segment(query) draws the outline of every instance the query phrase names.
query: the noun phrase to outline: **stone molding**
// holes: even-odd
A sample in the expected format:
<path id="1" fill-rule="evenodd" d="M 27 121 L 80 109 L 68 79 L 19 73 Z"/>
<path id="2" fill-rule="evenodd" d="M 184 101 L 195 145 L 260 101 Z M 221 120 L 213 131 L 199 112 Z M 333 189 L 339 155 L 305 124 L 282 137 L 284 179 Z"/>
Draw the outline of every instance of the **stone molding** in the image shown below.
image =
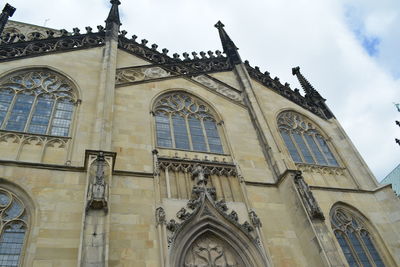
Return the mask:
<path id="1" fill-rule="evenodd" d="M 347 169 L 342 167 L 328 166 L 316 165 L 312 164 L 300 163 L 295 163 L 295 164 L 300 171 L 305 173 L 309 172 L 310 173 L 324 174 L 333 175 L 345 175 L 345 170 Z"/>
<path id="2" fill-rule="evenodd" d="M 193 160 L 174 157 L 175 158 L 169 158 L 164 156 L 162 157 L 158 157 L 158 162 L 160 170 L 171 169 L 177 172 L 189 173 L 195 170 L 199 163 L 209 175 L 225 176 L 236 177 L 237 175 L 237 170 L 235 165 L 232 161 L 231 163 L 227 162 L 208 161 L 202 160 Z"/>

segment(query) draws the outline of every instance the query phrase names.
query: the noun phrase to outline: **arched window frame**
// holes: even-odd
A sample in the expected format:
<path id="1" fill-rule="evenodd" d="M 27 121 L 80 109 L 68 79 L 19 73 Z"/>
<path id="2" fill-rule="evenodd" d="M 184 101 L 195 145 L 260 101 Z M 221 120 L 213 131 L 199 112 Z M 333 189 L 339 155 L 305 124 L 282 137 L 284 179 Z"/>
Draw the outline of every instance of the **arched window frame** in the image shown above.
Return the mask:
<path id="1" fill-rule="evenodd" d="M 35 68 L 33 69 L 25 69 L 13 72 L 0 78 L 0 101 L 3 107 L 0 111 L 0 130 L 26 133 L 34 135 L 45 135 L 61 137 L 71 137 L 76 109 L 79 102 L 77 88 L 69 79 L 55 71 L 44 68 Z M 27 103 L 23 103 L 23 98 L 26 98 Z M 25 122 L 17 121 L 22 118 Z M 11 123 L 15 123 L 14 128 Z"/>
<path id="2" fill-rule="evenodd" d="M 305 117 L 297 113 L 290 111 L 286 111 L 279 114 L 277 121 L 279 131 L 287 150 L 288 150 L 289 154 L 295 163 L 320 165 L 323 166 L 338 167 L 340 166 L 331 144 L 319 129 L 309 120 Z"/>
<path id="3" fill-rule="evenodd" d="M 0 216 L 1 220 L 0 227 L 0 266 L 23 266 L 25 261 L 27 244 L 30 232 L 30 227 L 32 219 L 31 203 L 26 203 L 26 197 L 18 194 L 20 190 L 15 191 L 8 188 L 11 186 L 5 186 L 1 183 L 0 188 Z M 17 225 L 20 224 L 20 229 L 24 229 L 23 234 L 23 238 L 11 240 L 11 236 L 9 231 L 6 242 L 4 242 L 5 234 L 8 226 L 13 225 Z M 9 241 L 14 241 L 14 246 L 6 245 L 12 243 Z M 5 203 L 5 201 L 8 196 L 9 201 Z M 19 249 L 19 253 L 16 253 L 15 249 Z M 19 232 L 20 231 L 15 231 L 14 234 Z M 13 205 L 18 202 L 17 206 Z M 19 212 L 17 207 L 19 204 Z"/>
<path id="4" fill-rule="evenodd" d="M 372 230 L 371 227 L 367 227 L 366 220 L 355 212 L 346 207 L 340 205 L 335 207 L 331 210 L 330 217 L 332 229 L 346 259 L 350 267 L 355 266 L 366 266 L 383 267 L 388 266 L 380 250 L 377 242 L 370 230 Z"/>
<path id="5" fill-rule="evenodd" d="M 194 96 L 183 91 L 174 91 L 161 95 L 154 103 L 152 113 L 155 118 L 154 124 L 155 126 L 155 134 L 156 146 L 161 148 L 219 154 L 225 154 L 224 141 L 221 127 L 219 117 L 208 104 Z M 178 127 L 182 127 L 180 131 L 177 131 Z M 186 136 L 187 141 L 182 141 Z M 180 135 L 182 138 L 175 138 Z M 180 119 L 180 123 L 176 122 Z M 197 143 L 193 141 L 197 139 Z"/>

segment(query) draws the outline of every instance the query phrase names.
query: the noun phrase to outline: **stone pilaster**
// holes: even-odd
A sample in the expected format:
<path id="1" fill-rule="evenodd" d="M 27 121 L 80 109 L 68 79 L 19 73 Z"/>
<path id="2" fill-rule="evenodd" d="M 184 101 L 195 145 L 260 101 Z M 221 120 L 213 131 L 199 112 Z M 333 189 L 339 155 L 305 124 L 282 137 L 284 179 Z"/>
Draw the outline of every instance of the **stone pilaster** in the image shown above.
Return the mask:
<path id="1" fill-rule="evenodd" d="M 304 255 L 308 258 L 310 266 L 346 266 L 343 262 L 335 243 L 330 234 L 327 226 L 325 222 L 325 217 L 319 206 L 319 205 L 308 185 L 305 181 L 300 171 L 288 171 L 284 176 L 280 185 L 280 189 L 290 213 L 292 216 L 292 221 L 294 228 L 302 247 Z"/>

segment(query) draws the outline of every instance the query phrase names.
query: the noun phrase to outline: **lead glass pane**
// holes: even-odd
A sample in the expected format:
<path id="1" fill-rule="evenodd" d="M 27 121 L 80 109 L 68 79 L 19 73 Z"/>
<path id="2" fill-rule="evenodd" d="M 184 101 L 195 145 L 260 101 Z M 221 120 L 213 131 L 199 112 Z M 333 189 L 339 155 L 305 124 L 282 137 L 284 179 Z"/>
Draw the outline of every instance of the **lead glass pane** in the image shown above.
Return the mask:
<path id="1" fill-rule="evenodd" d="M 293 160 L 295 162 L 301 163 L 302 161 L 302 160 L 291 138 L 289 134 L 285 131 L 281 130 L 281 134 L 286 145 Z"/>
<path id="2" fill-rule="evenodd" d="M 59 100 L 56 105 L 56 107 L 52 122 L 52 125 L 50 133 L 51 135 L 62 136 L 68 136 L 72 118 L 72 113 L 74 106 L 74 104 L 67 100 Z"/>
<path id="3" fill-rule="evenodd" d="M 346 240 L 342 233 L 341 233 L 337 231 L 336 230 L 335 235 L 338 241 L 347 260 L 350 267 L 358 267 L 358 265 L 352 252 L 349 245 Z"/>
<path id="4" fill-rule="evenodd" d="M 361 234 L 362 239 L 369 252 L 369 253 L 374 261 L 375 265 L 378 267 L 385 267 L 384 263 L 383 262 L 372 241 L 368 233 L 364 231 Z"/>
<path id="5" fill-rule="evenodd" d="M 18 94 L 15 103 L 13 107 L 9 118 L 7 122 L 6 129 L 6 130 L 17 131 L 24 131 L 26 123 L 32 107 L 35 97 L 36 96 L 24 94 Z"/>
<path id="6" fill-rule="evenodd" d="M 329 165 L 334 166 L 338 166 L 338 164 L 336 160 L 333 155 L 324 139 L 320 136 L 316 136 L 317 139 L 324 154 L 328 161 Z"/>
<path id="7" fill-rule="evenodd" d="M 156 123 L 157 143 L 159 146 L 164 147 L 172 147 L 172 142 L 170 126 L 170 121 L 169 116 L 168 116 L 164 114 L 160 113 L 156 115 L 155 119 Z"/>
<path id="8" fill-rule="evenodd" d="M 200 120 L 194 117 L 190 117 L 188 120 L 189 122 L 189 126 L 191 134 L 192 146 L 193 144 L 193 150 L 202 151 L 207 151 L 207 148 L 203 132 L 203 128 Z"/>
<path id="9" fill-rule="evenodd" d="M 326 160 L 316 144 L 314 139 L 313 136 L 312 136 L 308 134 L 304 134 L 305 138 L 310 148 L 316 159 L 318 164 L 327 165 L 327 161 Z"/>
<path id="10" fill-rule="evenodd" d="M 178 115 L 173 115 L 172 117 L 174 133 L 175 145 L 176 148 L 181 149 L 190 149 L 188 136 L 185 118 L 182 117 Z"/>
<path id="11" fill-rule="evenodd" d="M 219 136 L 217 127 L 215 121 L 209 120 L 205 120 L 203 121 L 206 132 L 208 142 L 209 146 L 211 152 L 219 153 L 223 153 L 223 149 Z"/>
<path id="12" fill-rule="evenodd" d="M 308 163 L 315 163 L 314 159 L 313 159 L 311 154 L 309 150 L 304 141 L 303 137 L 299 133 L 295 132 L 292 133 L 294 139 L 298 146 L 303 156 L 305 162 Z"/>
<path id="13" fill-rule="evenodd" d="M 44 97 L 39 97 L 35 106 L 32 118 L 29 125 L 28 132 L 33 133 L 42 134 L 46 134 L 47 130 L 54 103 L 54 102 L 55 101 L 48 96 L 42 96 Z"/>
<path id="14" fill-rule="evenodd" d="M 12 222 L 6 226 L 6 228 L 3 232 L 1 236 L 0 243 L 0 266 L 11 267 L 18 266 L 20 258 L 25 237 L 25 230 L 24 226 L 22 222 Z"/>
<path id="15" fill-rule="evenodd" d="M 0 93 L 0 127 L 1 127 L 8 111 L 13 98 L 15 94 L 11 91 L 1 90 Z"/>
<path id="16" fill-rule="evenodd" d="M 347 233 L 351 243 L 360 261 L 364 267 L 368 267 L 372 266 L 369 261 L 367 256 L 358 238 L 356 233 L 352 231 L 350 231 Z"/>

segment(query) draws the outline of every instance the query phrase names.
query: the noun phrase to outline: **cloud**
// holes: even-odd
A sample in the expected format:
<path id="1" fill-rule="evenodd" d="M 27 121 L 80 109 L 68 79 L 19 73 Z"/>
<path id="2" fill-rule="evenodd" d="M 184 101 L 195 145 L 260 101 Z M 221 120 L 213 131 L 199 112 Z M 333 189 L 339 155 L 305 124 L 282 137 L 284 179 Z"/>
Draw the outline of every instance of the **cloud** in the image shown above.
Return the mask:
<path id="1" fill-rule="evenodd" d="M 300 65 L 302 72 L 320 93 L 327 99 L 327 103 L 343 126 L 376 176 L 380 180 L 399 163 L 399 148 L 394 142 L 395 137 L 400 138 L 400 129 L 393 123 L 400 115 L 393 106 L 392 102 L 400 102 L 400 75 L 398 46 L 400 48 L 400 36 L 397 32 L 397 27 L 400 23 L 400 0 L 382 0 L 378 2 L 371 0 L 328 0 L 324 1 L 312 0 L 254 0 L 250 4 L 240 0 L 205 0 L 201 1 L 185 0 L 149 0 L 145 1 L 121 1 L 122 29 L 129 31 L 128 36 L 135 34 L 139 36 L 138 40 L 145 38 L 150 44 L 158 42 L 160 49 L 166 47 L 173 53 L 221 49 L 217 31 L 213 26 L 219 19 L 226 25 L 226 29 L 236 44 L 243 59 L 248 59 L 252 65 L 256 65 L 287 82 L 291 83 L 293 88 L 299 86 L 297 81 L 291 74 L 291 68 Z M 35 24 L 42 25 L 48 18 L 47 26 L 70 30 L 74 27 L 94 26 L 103 24 L 108 12 L 109 5 L 107 1 L 91 0 L 80 1 L 76 0 L 51 1 L 47 0 L 9 0 L 17 9 L 13 19 Z M 353 10 L 351 16 L 346 11 L 350 6 Z"/>

